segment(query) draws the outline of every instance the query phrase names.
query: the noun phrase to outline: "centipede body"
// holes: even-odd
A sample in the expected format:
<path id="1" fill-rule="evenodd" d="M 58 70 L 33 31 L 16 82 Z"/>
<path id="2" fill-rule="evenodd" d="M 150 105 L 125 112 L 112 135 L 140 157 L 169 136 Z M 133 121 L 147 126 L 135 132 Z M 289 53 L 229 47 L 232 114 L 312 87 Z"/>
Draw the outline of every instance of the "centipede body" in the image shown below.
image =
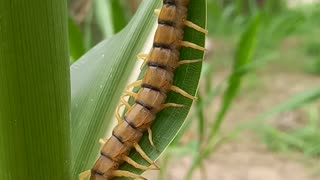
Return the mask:
<path id="1" fill-rule="evenodd" d="M 147 66 L 146 71 L 141 81 L 137 84 L 142 87 L 136 94 L 134 104 L 128 110 L 113 130 L 112 135 L 104 144 L 100 152 L 100 156 L 93 167 L 90 172 L 90 180 L 105 180 L 120 176 L 133 177 L 141 177 L 129 172 L 119 170 L 119 166 L 125 162 L 130 162 L 133 164 L 128 156 L 131 150 L 139 147 L 137 145 L 145 132 L 149 130 L 156 117 L 157 113 L 161 111 L 168 106 L 174 106 L 178 107 L 178 105 L 166 104 L 167 95 L 171 90 L 178 92 L 187 97 L 187 93 L 174 86 L 173 82 L 175 70 L 179 67 L 180 55 L 180 50 L 184 35 L 184 22 L 187 18 L 187 13 L 189 0 L 163 0 L 163 5 L 159 14 L 158 21 L 158 26 L 154 38 L 153 45 L 145 60 Z"/>

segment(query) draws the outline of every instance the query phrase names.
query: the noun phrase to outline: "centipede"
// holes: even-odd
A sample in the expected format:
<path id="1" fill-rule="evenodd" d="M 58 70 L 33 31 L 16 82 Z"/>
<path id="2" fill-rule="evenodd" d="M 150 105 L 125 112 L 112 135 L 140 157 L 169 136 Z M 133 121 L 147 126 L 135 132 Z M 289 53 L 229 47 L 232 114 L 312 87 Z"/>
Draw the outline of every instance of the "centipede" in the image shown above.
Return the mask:
<path id="1" fill-rule="evenodd" d="M 182 47 L 196 49 L 194 50 L 205 51 L 205 48 L 196 44 L 184 40 L 184 30 L 186 26 L 202 33 L 207 34 L 207 30 L 187 20 L 188 5 L 190 0 L 164 0 L 161 9 L 156 9 L 154 13 L 158 15 L 158 24 L 153 41 L 153 45 L 148 54 L 139 54 L 138 57 L 144 61 L 142 65 L 145 69 L 142 79 L 128 85 L 125 92 L 120 99 L 121 103 L 117 108 L 115 115 L 118 123 L 114 128 L 110 139 L 99 139 L 102 146 L 99 157 L 91 170 L 85 171 L 79 175 L 79 179 L 83 180 L 90 177 L 90 180 L 109 180 L 118 177 L 124 177 L 136 179 L 147 179 L 142 176 L 129 171 L 118 169 L 122 164 L 127 163 L 138 169 L 145 171 L 148 170 L 157 170 L 160 168 L 148 156 L 141 147 L 139 143 L 144 133 L 148 133 L 148 139 L 153 148 L 157 149 L 153 140 L 151 127 L 156 118 L 157 114 L 165 108 L 181 108 L 185 105 L 167 102 L 168 93 L 172 91 L 192 100 L 196 98 L 173 84 L 175 71 L 180 66 L 187 64 L 199 62 L 203 60 L 180 60 L 180 50 Z M 149 167 L 139 164 L 129 157 L 129 154 L 134 148 L 142 158 L 150 164 Z M 120 115 L 120 109 L 123 105 L 127 111 L 122 115 Z M 125 98 L 127 97 L 132 98 L 135 102 L 130 104 Z M 137 92 L 133 91 L 134 88 L 140 88 Z"/>

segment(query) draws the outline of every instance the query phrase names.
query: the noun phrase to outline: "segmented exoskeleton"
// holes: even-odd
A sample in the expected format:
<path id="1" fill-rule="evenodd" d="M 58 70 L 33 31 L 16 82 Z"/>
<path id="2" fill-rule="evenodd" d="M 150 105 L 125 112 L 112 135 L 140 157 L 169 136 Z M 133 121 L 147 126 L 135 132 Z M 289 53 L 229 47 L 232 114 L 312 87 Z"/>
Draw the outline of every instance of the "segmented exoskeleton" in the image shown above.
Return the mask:
<path id="1" fill-rule="evenodd" d="M 100 140 L 103 145 L 99 158 L 92 169 L 81 174 L 80 179 L 90 176 L 90 180 L 104 180 L 122 176 L 139 179 L 146 179 L 141 176 L 125 170 L 119 170 L 119 166 L 123 163 L 126 162 L 139 169 L 145 170 L 158 169 L 154 162 L 148 157 L 138 144 L 144 132 L 148 131 L 151 145 L 155 148 L 152 138 L 151 126 L 156 117 L 156 114 L 165 108 L 170 107 L 183 107 L 183 105 L 172 103 L 166 103 L 167 95 L 169 91 L 173 91 L 191 99 L 196 99 L 194 97 L 173 84 L 174 72 L 180 65 L 199 62 L 201 60 L 180 60 L 180 47 L 188 47 L 202 51 L 206 50 L 202 47 L 197 45 L 183 40 L 184 32 L 184 27 L 188 26 L 200 32 L 207 33 L 207 31 L 187 20 L 187 13 L 189 0 L 163 0 L 163 7 L 159 10 L 155 10 L 155 13 L 159 15 L 158 22 L 158 26 L 154 38 L 153 47 L 148 54 L 141 54 L 137 56 L 144 60 L 144 65 L 148 65 L 142 80 L 137 81 L 128 86 L 126 92 L 121 99 L 122 105 L 118 106 L 116 114 L 118 121 L 118 125 L 113 129 L 111 138 L 104 140 Z M 148 162 L 155 167 L 147 167 L 139 164 L 127 156 L 133 148 Z M 123 117 L 120 116 L 119 109 L 123 105 L 128 109 Z M 124 99 L 125 95 L 133 98 L 135 102 L 132 106 Z M 141 89 L 136 93 L 129 91 L 130 89 L 141 85 Z"/>

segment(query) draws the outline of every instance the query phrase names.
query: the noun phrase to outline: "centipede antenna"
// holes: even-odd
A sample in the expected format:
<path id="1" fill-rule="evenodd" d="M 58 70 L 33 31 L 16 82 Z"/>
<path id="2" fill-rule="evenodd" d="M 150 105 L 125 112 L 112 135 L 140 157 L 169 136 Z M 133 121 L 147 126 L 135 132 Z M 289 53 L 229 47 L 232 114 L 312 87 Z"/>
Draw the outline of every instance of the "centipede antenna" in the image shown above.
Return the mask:
<path id="1" fill-rule="evenodd" d="M 112 175 L 116 177 L 125 177 L 137 179 L 142 180 L 147 180 L 147 179 L 141 176 L 128 171 L 122 170 L 114 170 L 113 172 L 112 170 Z"/>
<path id="2" fill-rule="evenodd" d="M 129 164 L 133 166 L 138 169 L 145 170 L 145 171 L 148 170 L 158 170 L 157 168 L 144 166 L 140 164 L 139 164 L 132 159 L 126 155 L 124 155 L 122 156 L 124 161 L 125 161 Z"/>
<path id="3" fill-rule="evenodd" d="M 79 180 L 84 180 L 91 175 L 91 170 L 86 170 L 88 171 L 85 171 L 79 174 Z"/>
<path id="4" fill-rule="evenodd" d="M 138 143 L 133 143 L 133 146 L 140 155 L 149 163 L 155 166 L 156 168 L 161 169 L 154 163 L 156 162 L 152 161 L 142 149 Z"/>
<path id="5" fill-rule="evenodd" d="M 183 23 L 187 26 L 196 30 L 205 34 L 206 36 L 208 34 L 208 30 L 205 29 L 195 24 L 190 21 L 186 20 L 184 20 Z"/>
<path id="6" fill-rule="evenodd" d="M 205 48 L 196 44 L 186 41 L 181 41 L 180 45 L 186 47 L 192 48 L 197 50 L 204 51 L 205 53 L 206 49 Z"/>
<path id="7" fill-rule="evenodd" d="M 196 98 L 196 97 L 189 94 L 180 88 L 176 86 L 172 85 L 171 88 L 171 90 L 182 95 L 183 96 L 188 98 L 192 100 L 195 100 Z"/>

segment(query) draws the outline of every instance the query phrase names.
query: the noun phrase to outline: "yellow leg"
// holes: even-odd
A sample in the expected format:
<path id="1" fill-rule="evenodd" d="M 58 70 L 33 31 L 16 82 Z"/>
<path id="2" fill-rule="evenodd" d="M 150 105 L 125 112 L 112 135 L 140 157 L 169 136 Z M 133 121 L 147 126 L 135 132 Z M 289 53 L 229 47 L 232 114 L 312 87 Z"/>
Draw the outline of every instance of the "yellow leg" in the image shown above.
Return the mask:
<path id="1" fill-rule="evenodd" d="M 125 96 L 129 96 L 134 98 L 135 100 L 137 97 L 137 93 L 132 92 L 130 91 L 126 91 L 124 95 Z"/>
<path id="2" fill-rule="evenodd" d="M 121 96 L 120 101 L 121 99 L 122 104 L 121 104 L 117 106 L 115 115 L 118 121 L 118 123 L 122 122 L 122 119 L 120 113 L 120 108 L 123 106 L 125 106 L 128 111 L 131 107 L 131 106 L 124 98 L 127 96 L 133 97 L 135 100 L 137 96 L 137 94 L 133 92 L 127 92 L 129 91 L 125 92 L 125 94 Z"/>
<path id="3" fill-rule="evenodd" d="M 127 86 L 127 90 L 132 88 L 137 87 L 142 85 L 142 80 L 137 80 L 139 81 L 136 81 L 132 83 Z"/>
<path id="4" fill-rule="evenodd" d="M 176 86 L 172 85 L 171 88 L 171 90 L 180 94 L 183 96 L 188 98 L 194 100 L 197 98 L 189 94 L 180 88 Z"/>
<path id="5" fill-rule="evenodd" d="M 117 120 L 118 120 L 118 123 L 122 122 L 122 119 L 120 113 L 120 108 L 126 104 L 121 104 L 117 106 L 115 115 Z"/>
<path id="6" fill-rule="evenodd" d="M 141 53 L 137 55 L 137 57 L 143 60 L 146 60 L 148 55 L 148 54 Z"/>
<path id="7" fill-rule="evenodd" d="M 108 139 L 106 139 L 100 138 L 99 141 L 100 144 L 103 145 L 107 142 Z"/>
<path id="8" fill-rule="evenodd" d="M 133 96 L 131 95 L 126 92 L 123 96 L 122 95 L 120 99 L 123 105 L 125 105 L 126 109 L 130 109 L 131 107 L 131 106 L 127 101 L 127 100 L 123 99 L 127 96 L 131 97 L 130 96 L 134 98 L 135 100 L 136 98 L 136 93 L 132 93 L 135 95 Z"/>
<path id="9" fill-rule="evenodd" d="M 161 10 L 159 9 L 155 9 L 154 12 L 156 15 L 159 15 Z"/>
<path id="10" fill-rule="evenodd" d="M 149 61 L 147 60 L 148 54 L 141 54 L 143 53 L 139 54 L 136 56 L 144 61 L 140 68 L 141 71 L 147 63 Z"/>
<path id="11" fill-rule="evenodd" d="M 150 127 L 148 127 L 148 138 L 150 143 L 155 150 L 158 151 L 158 150 L 155 145 L 153 141 L 152 131 Z"/>
<path id="12" fill-rule="evenodd" d="M 86 170 L 88 171 L 85 171 L 79 174 L 79 180 L 85 180 L 88 176 L 89 178 L 91 174 L 91 170 Z"/>
<path id="13" fill-rule="evenodd" d="M 206 49 L 205 48 L 193 43 L 186 41 L 181 41 L 180 45 L 181 43 L 181 47 L 182 46 L 191 48 L 202 51 L 206 51 Z"/>
<path id="14" fill-rule="evenodd" d="M 155 164 L 156 163 L 152 161 L 146 154 L 142 149 L 138 143 L 133 143 L 133 145 L 137 152 L 149 163 L 153 165 L 158 169 L 161 169 Z"/>
<path id="15" fill-rule="evenodd" d="M 122 103 L 123 104 L 120 104 L 120 106 L 123 105 L 125 105 L 126 109 L 130 109 L 131 107 L 131 105 L 126 101 L 128 100 L 123 99 L 128 96 L 129 97 L 133 97 L 135 100 L 137 97 L 137 93 L 132 92 L 128 91 L 127 91 L 123 94 L 125 95 L 122 95 L 120 99 Z"/>
<path id="16" fill-rule="evenodd" d="M 200 62 L 204 61 L 201 59 L 199 60 L 183 60 L 178 62 L 179 65 L 188 64 Z"/>
<path id="17" fill-rule="evenodd" d="M 118 106 L 122 105 L 123 107 L 123 105 L 127 108 L 125 109 L 130 109 L 131 107 L 131 105 L 123 98 L 126 96 L 121 96 L 120 100 L 122 104 L 121 104 Z"/>
<path id="18" fill-rule="evenodd" d="M 181 108 L 185 106 L 181 104 L 171 103 L 167 103 L 162 105 L 162 109 L 170 107 Z"/>
<path id="19" fill-rule="evenodd" d="M 186 20 L 184 20 L 184 24 L 189 27 L 194 29 L 207 35 L 208 33 L 209 32 L 205 29 L 195 24 L 190 21 Z"/>
<path id="20" fill-rule="evenodd" d="M 113 172 L 112 170 L 112 175 L 116 177 L 125 177 L 137 179 L 142 180 L 147 180 L 147 179 L 141 176 L 128 171 L 122 170 L 114 170 Z"/>
<path id="21" fill-rule="evenodd" d="M 139 164 L 129 157 L 125 155 L 122 156 L 124 161 L 125 161 L 129 164 L 133 166 L 138 169 L 145 170 L 143 171 L 150 170 L 159 170 L 156 168 L 144 166 L 140 164 Z"/>
<path id="22" fill-rule="evenodd" d="M 137 93 L 132 92 L 128 91 L 124 92 L 126 93 L 121 97 L 121 102 L 125 105 L 127 109 L 130 109 L 131 107 L 131 105 L 123 98 L 127 96 L 129 97 L 132 97 L 134 100 L 137 99 Z"/>
<path id="23" fill-rule="evenodd" d="M 209 32 L 205 29 L 195 24 L 190 21 L 186 20 L 185 19 L 183 23 L 187 26 L 194 29 L 207 35 L 208 33 Z M 154 12 L 156 15 L 159 15 L 161 10 L 159 9 L 155 9 Z"/>

